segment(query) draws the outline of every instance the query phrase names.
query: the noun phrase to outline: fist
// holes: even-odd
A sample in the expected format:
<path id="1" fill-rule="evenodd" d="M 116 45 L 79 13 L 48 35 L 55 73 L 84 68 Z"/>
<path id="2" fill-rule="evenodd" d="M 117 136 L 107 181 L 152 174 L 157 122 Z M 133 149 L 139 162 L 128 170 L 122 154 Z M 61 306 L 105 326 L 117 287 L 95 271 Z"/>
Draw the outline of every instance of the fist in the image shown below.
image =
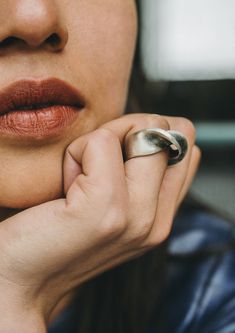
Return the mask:
<path id="1" fill-rule="evenodd" d="M 155 247 L 169 236 L 174 216 L 188 190 L 197 168 L 200 157 L 200 151 L 195 145 L 195 131 L 191 122 L 183 118 L 166 117 L 148 114 L 132 114 L 123 116 L 105 124 L 94 131 L 78 138 L 69 145 L 65 153 L 63 169 L 63 177 L 65 197 L 30 208 L 0 223 L 0 272 L 0 291 L 5 302 L 17 302 L 19 308 L 26 305 L 33 308 L 47 320 L 55 307 L 64 296 L 89 279 L 94 277 L 102 272 L 138 256 Z M 168 157 L 165 151 L 156 154 L 124 161 L 123 157 L 124 139 L 138 130 L 154 127 L 180 131 L 186 136 L 189 146 L 188 152 L 183 161 L 171 167 L 167 167 Z"/>

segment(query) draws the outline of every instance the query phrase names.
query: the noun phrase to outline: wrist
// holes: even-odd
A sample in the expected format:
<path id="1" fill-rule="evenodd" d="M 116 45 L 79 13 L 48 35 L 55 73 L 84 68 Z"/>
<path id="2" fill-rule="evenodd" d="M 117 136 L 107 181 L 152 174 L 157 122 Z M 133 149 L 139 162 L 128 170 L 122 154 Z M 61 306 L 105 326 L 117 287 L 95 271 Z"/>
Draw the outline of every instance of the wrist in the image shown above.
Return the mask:
<path id="1" fill-rule="evenodd" d="M 0 333 L 16 333 L 20 332 L 29 333 L 46 333 L 47 331 L 46 325 L 42 317 L 38 314 L 31 311 L 25 312 L 26 311 L 21 311 L 13 312 L 10 310 L 9 312 L 7 308 L 4 314 L 1 313 L 0 324 Z"/>
<path id="2" fill-rule="evenodd" d="M 21 294 L 21 292 L 13 292 L 13 288 L 10 290 L 7 288 L 4 289 L 0 288 L 1 292 L 0 309 L 1 316 L 0 317 L 0 333 L 16 333 L 20 332 L 29 333 L 45 333 L 47 332 L 45 319 L 43 315 L 40 310 L 33 303 L 28 301 L 26 296 Z"/>

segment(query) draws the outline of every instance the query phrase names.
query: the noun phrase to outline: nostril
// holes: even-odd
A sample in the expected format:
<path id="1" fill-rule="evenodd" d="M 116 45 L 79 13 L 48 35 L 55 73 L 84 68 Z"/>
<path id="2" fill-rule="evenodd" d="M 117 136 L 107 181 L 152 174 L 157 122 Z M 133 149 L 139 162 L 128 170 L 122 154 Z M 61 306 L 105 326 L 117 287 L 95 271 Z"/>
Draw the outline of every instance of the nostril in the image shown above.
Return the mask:
<path id="1" fill-rule="evenodd" d="M 61 40 L 60 36 L 56 33 L 54 33 L 48 37 L 45 41 L 45 43 L 51 45 L 49 46 L 55 49 L 59 48 L 61 44 Z"/>
<path id="2" fill-rule="evenodd" d="M 47 45 L 50 49 L 55 50 L 60 50 L 62 43 L 63 45 L 62 40 L 58 34 L 56 33 L 52 33 L 48 38 L 44 40 L 43 44 Z M 0 50 L 15 46 L 16 46 L 23 43 L 25 44 L 27 43 L 23 40 L 17 37 L 13 36 L 10 36 L 4 39 L 5 40 L 0 41 Z"/>
<path id="3" fill-rule="evenodd" d="M 15 44 L 19 43 L 20 39 L 19 41 L 19 38 L 12 36 L 6 38 L 0 42 L 0 49 L 3 48 L 5 48 Z"/>

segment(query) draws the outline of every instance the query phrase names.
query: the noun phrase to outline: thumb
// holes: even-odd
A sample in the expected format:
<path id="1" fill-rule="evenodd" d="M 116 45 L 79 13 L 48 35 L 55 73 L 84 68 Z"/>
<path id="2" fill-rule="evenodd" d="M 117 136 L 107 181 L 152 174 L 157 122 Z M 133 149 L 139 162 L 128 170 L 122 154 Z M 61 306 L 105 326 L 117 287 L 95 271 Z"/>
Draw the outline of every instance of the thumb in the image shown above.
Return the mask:
<path id="1" fill-rule="evenodd" d="M 67 149 L 65 154 L 63 166 L 63 170 L 64 186 L 64 191 L 65 195 L 66 195 L 69 188 L 74 181 L 78 175 L 82 173 L 82 166 L 75 160 L 71 154 L 69 149 Z"/>

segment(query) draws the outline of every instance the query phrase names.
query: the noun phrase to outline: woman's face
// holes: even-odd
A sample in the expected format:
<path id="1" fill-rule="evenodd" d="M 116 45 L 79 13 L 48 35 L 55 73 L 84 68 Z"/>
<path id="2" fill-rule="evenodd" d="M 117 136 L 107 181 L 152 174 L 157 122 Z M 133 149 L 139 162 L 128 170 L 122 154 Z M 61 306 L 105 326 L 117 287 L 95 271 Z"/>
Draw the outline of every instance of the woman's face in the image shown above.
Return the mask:
<path id="1" fill-rule="evenodd" d="M 68 83 L 80 91 L 84 97 L 85 105 L 73 122 L 61 131 L 59 135 L 46 137 L 32 137 L 0 135 L 0 163 L 1 167 L 0 180 L 0 207 L 24 208 L 60 197 L 62 193 L 62 165 L 65 148 L 76 138 L 93 130 L 103 123 L 120 116 L 124 111 L 135 44 L 137 26 L 135 4 L 133 0 L 12 0 L 0 2 L 0 92 L 9 85 L 20 80 L 46 80 L 52 78 L 58 78 Z"/>

